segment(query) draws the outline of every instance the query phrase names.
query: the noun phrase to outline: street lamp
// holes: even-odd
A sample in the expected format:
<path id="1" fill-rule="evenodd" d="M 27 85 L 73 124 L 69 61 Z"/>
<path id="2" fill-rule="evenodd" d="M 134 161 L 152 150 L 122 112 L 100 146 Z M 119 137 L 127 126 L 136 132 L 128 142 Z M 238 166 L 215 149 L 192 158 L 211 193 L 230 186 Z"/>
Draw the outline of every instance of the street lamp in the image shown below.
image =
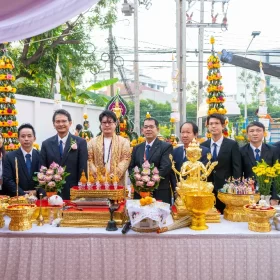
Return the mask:
<path id="1" fill-rule="evenodd" d="M 245 126 L 247 126 L 248 117 L 247 116 L 247 85 L 246 81 L 247 75 L 247 69 L 245 69 L 244 76 L 245 86 L 244 97 L 245 99 L 244 110 Z M 256 36 L 259 36 L 261 32 L 259 31 L 253 31 L 251 34 L 252 37 L 248 46 L 245 52 L 245 59 L 246 59 L 248 51 L 249 48 L 252 43 L 252 42 Z"/>

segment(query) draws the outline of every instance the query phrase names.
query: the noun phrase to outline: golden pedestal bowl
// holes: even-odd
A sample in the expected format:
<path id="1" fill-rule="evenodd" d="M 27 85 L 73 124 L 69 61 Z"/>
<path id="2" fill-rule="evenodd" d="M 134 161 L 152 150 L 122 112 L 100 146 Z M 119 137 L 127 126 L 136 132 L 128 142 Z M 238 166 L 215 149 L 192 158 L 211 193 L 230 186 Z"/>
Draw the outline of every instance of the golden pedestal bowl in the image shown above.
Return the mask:
<path id="1" fill-rule="evenodd" d="M 270 232 L 271 230 L 270 218 L 272 218 L 276 212 L 275 208 L 270 206 L 270 208 L 266 210 L 254 209 L 248 207 L 251 205 L 245 205 L 243 210 L 247 213 L 248 217 L 248 229 L 252 231 L 259 232 Z"/>
<path id="2" fill-rule="evenodd" d="M 3 228 L 5 224 L 4 216 L 5 214 L 6 209 L 0 206 L 0 228 Z"/>
<path id="3" fill-rule="evenodd" d="M 14 196 L 16 197 L 12 197 L 9 199 L 9 203 L 10 205 L 19 204 L 28 204 L 28 201 L 26 197 L 24 196 L 17 196 L 19 197 Z"/>
<path id="4" fill-rule="evenodd" d="M 250 203 L 250 196 L 254 196 L 254 200 L 257 202 L 260 198 L 260 194 L 237 194 L 218 192 L 218 198 L 227 206 L 224 210 L 224 218 L 227 220 L 235 222 L 247 222 L 248 220 L 248 216 L 245 212 L 243 206 Z"/>
<path id="5" fill-rule="evenodd" d="M 8 203 L 10 198 L 9 196 L 4 195 L 0 195 L 0 203 Z"/>
<path id="6" fill-rule="evenodd" d="M 187 209 L 189 209 L 193 212 L 192 219 L 192 223 L 190 227 L 191 229 L 196 230 L 204 230 L 209 228 L 206 224 L 205 214 L 211 209 L 212 209 L 215 203 L 215 198 L 214 194 L 205 192 L 200 194 L 196 193 L 188 193 L 185 197 L 185 202 Z"/>
<path id="7" fill-rule="evenodd" d="M 10 231 L 22 231 L 27 230 L 32 228 L 32 215 L 35 209 L 36 209 L 36 205 L 34 204 L 15 204 L 8 206 L 6 210 L 6 213 L 11 219 L 9 226 Z"/>

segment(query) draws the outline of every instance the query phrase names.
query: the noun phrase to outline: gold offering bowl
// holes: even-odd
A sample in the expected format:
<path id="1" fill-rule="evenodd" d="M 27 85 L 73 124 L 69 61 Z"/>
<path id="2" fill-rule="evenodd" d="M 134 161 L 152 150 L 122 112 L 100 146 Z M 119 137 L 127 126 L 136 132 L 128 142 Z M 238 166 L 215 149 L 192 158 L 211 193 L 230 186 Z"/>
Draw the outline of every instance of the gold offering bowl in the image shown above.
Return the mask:
<path id="1" fill-rule="evenodd" d="M 275 207 L 270 207 L 270 209 L 265 210 L 255 209 L 249 208 L 249 204 L 244 206 L 244 211 L 247 213 L 248 217 L 248 229 L 252 231 L 259 232 L 267 232 L 271 231 L 271 225 L 269 220 L 273 217 L 276 212 L 277 211 L 273 208 Z"/>
<path id="2" fill-rule="evenodd" d="M 4 195 L 0 195 L 0 203 L 8 203 L 10 198 L 9 196 Z"/>
<path id="3" fill-rule="evenodd" d="M 248 216 L 245 212 L 243 206 L 250 203 L 250 196 L 254 196 L 254 200 L 257 202 L 260 198 L 260 194 L 237 194 L 218 192 L 218 198 L 227 206 L 224 210 L 224 218 L 227 220 L 235 222 L 247 222 L 248 220 Z"/>
<path id="4" fill-rule="evenodd" d="M 17 196 L 19 197 L 14 196 L 16 197 L 12 197 L 9 199 L 9 203 L 10 205 L 17 204 L 28 204 L 28 201 L 26 197 L 24 196 Z"/>
<path id="5" fill-rule="evenodd" d="M 27 230 L 32 228 L 32 224 L 31 220 L 32 216 L 33 213 L 36 208 L 36 204 L 15 204 L 8 206 L 6 210 L 6 213 L 11 219 L 9 226 L 10 231 L 22 231 Z"/>
<path id="6" fill-rule="evenodd" d="M 185 197 L 185 202 L 187 209 L 191 210 L 193 214 L 192 219 L 192 223 L 190 227 L 191 229 L 196 230 L 204 230 L 209 228 L 206 224 L 205 214 L 211 209 L 212 209 L 215 203 L 215 198 L 214 194 L 209 193 L 205 192 L 201 192 L 200 194 L 196 193 L 188 193 Z"/>
<path id="7" fill-rule="evenodd" d="M 5 214 L 6 209 L 4 207 L 0 206 L 0 228 L 3 228 L 5 224 L 4 216 Z"/>

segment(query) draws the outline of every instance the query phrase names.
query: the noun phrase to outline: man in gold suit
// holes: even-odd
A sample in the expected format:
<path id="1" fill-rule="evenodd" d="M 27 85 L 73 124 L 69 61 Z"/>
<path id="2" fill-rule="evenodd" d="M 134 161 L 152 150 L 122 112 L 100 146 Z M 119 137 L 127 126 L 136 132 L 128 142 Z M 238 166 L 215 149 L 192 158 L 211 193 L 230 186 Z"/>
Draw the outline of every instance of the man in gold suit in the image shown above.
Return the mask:
<path id="1" fill-rule="evenodd" d="M 99 116 L 100 126 L 102 134 L 92 139 L 88 143 L 88 152 L 90 163 L 90 168 L 96 177 L 98 171 L 104 174 L 105 172 L 111 175 L 117 175 L 120 180 L 119 185 L 125 186 L 125 174 L 128 167 L 131 159 L 130 148 L 130 144 L 128 140 L 120 136 L 116 135 L 115 131 L 117 124 L 117 118 L 114 112 L 108 110 L 104 110 Z M 106 167 L 107 172 L 105 170 Z"/>

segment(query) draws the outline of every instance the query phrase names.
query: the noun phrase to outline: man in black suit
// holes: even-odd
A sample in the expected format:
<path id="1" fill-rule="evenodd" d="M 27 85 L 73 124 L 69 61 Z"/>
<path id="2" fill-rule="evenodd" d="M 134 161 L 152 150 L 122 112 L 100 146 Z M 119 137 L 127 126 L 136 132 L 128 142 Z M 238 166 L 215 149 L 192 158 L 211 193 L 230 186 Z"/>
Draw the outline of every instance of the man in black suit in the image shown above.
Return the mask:
<path id="1" fill-rule="evenodd" d="M 186 154 L 185 150 L 189 145 L 193 139 L 197 137 L 198 133 L 198 127 L 195 123 L 191 122 L 186 122 L 181 125 L 180 130 L 180 137 L 183 144 L 183 146 L 176 147 L 173 151 L 172 156 L 173 154 L 173 159 L 175 163 L 175 168 L 180 172 L 183 163 L 188 160 L 186 156 Z M 201 146 L 202 151 L 202 155 L 200 161 L 205 164 L 207 164 L 208 160 L 207 158 L 207 154 L 210 153 L 210 149 L 209 149 L 205 147 Z M 171 174 L 171 184 L 173 192 L 175 193 L 177 182 L 178 180 L 179 182 L 179 176 L 175 175 L 173 171 Z M 177 180 L 176 178 L 175 176 L 177 176 Z"/>
<path id="2" fill-rule="evenodd" d="M 230 139 L 223 137 L 223 130 L 225 126 L 225 119 L 223 115 L 217 114 L 212 114 L 207 117 L 207 125 L 209 130 L 212 135 L 210 139 L 202 143 L 201 146 L 206 146 L 204 147 L 210 148 L 212 156 L 212 161 L 218 161 L 218 165 L 214 169 L 210 176 L 208 177 L 208 181 L 211 181 L 214 185 L 214 191 L 216 198 L 216 207 L 222 214 L 225 207 L 224 203 L 221 202 L 217 197 L 218 190 L 222 188 L 226 181 L 229 177 L 240 178 L 242 174 L 241 157 L 238 144 L 234 141 Z"/>
<path id="3" fill-rule="evenodd" d="M 72 135 L 69 131 L 72 121 L 71 116 L 68 111 L 61 109 L 55 111 L 53 117 L 53 124 L 58 134 L 46 140 L 42 144 L 40 159 L 40 164 L 44 166 L 49 167 L 53 161 L 61 166 L 66 166 L 66 172 L 71 174 L 66 178 L 66 182 L 62 191 L 61 195 L 64 200 L 70 200 L 70 188 L 77 185 L 83 171 L 87 172 L 87 160 L 88 158 L 87 145 L 86 141 L 82 138 Z"/>
<path id="4" fill-rule="evenodd" d="M 246 129 L 248 137 L 251 142 L 240 148 L 242 161 L 243 173 L 244 178 L 251 178 L 255 176 L 252 170 L 253 167 L 257 165 L 257 161 L 261 161 L 263 159 L 269 166 L 273 166 L 277 159 L 279 159 L 279 154 L 277 148 L 273 146 L 263 143 L 263 141 L 265 130 L 265 126 L 261 123 L 257 121 L 253 121 L 248 125 Z M 274 186 L 272 189 L 272 195 L 271 204 L 273 205 L 277 204 L 277 200 L 278 198 Z"/>
<path id="5" fill-rule="evenodd" d="M 35 130 L 31 124 L 22 124 L 18 129 L 18 138 L 21 146 L 18 150 L 7 153 L 5 158 L 3 174 L 4 190 L 5 193 L 11 196 L 16 196 L 17 192 L 16 191 L 16 177 L 15 158 L 17 158 L 18 166 L 18 179 L 19 177 L 18 195 L 24 195 L 29 193 L 38 194 L 43 193 L 43 196 L 45 196 L 45 192 L 41 189 L 35 190 L 35 183 L 33 180 L 34 172 L 39 172 L 39 152 L 33 148 L 33 144 L 36 139 L 35 134 Z"/>
<path id="6" fill-rule="evenodd" d="M 153 197 L 158 200 L 162 200 L 162 201 L 167 203 L 171 203 L 170 172 L 171 174 L 171 162 L 169 156 L 172 152 L 172 145 L 168 143 L 162 141 L 157 138 L 159 131 L 159 124 L 157 120 L 153 118 L 148 118 L 144 120 L 143 127 L 142 131 L 146 139 L 146 142 L 140 144 L 133 148 L 132 156 L 129 168 L 129 173 L 131 174 L 134 167 L 136 166 L 141 167 L 144 161 L 147 159 L 150 164 L 154 163 L 154 166 L 158 168 L 159 172 L 159 176 L 163 177 L 165 179 L 161 179 L 158 189 L 153 192 Z M 138 193 L 134 193 L 134 198 L 139 199 L 140 197 Z"/>

